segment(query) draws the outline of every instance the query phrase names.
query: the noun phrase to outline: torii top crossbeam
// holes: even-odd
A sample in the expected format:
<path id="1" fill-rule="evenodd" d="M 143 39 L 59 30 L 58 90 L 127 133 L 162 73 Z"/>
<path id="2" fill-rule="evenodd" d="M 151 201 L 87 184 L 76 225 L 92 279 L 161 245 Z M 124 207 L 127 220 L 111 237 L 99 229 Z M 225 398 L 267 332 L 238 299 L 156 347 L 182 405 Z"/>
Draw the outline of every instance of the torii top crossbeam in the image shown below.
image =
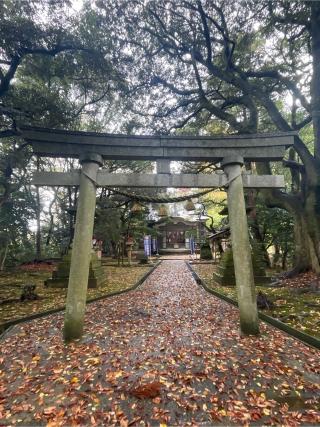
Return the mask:
<path id="1" fill-rule="evenodd" d="M 87 152 L 93 152 L 101 155 L 104 159 L 123 160 L 153 160 L 162 159 L 188 161 L 219 161 L 228 156 L 240 156 L 247 161 L 274 161 L 282 159 L 286 148 L 293 145 L 296 133 L 292 132 L 268 134 L 254 134 L 222 136 L 166 136 L 124 135 L 90 132 L 86 132 L 30 127 L 21 127 L 21 133 L 23 138 L 32 145 L 34 153 L 41 156 L 66 157 L 78 157 Z"/>

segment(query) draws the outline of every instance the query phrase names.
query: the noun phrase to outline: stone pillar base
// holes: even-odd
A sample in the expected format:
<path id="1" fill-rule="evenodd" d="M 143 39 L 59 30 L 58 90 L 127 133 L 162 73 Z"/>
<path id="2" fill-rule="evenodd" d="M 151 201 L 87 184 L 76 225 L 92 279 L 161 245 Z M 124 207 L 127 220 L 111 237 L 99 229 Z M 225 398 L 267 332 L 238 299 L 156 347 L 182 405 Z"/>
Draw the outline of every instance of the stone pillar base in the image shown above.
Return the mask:
<path id="1" fill-rule="evenodd" d="M 69 250 L 67 254 L 63 257 L 61 262 L 58 265 L 57 270 L 53 271 L 52 278 L 46 280 L 43 284 L 47 287 L 54 288 L 66 288 L 68 287 L 70 267 L 71 261 L 71 256 L 72 250 Z M 100 260 L 95 252 L 92 252 L 91 257 L 89 270 L 88 287 L 91 288 L 98 288 L 102 284 L 106 282 L 106 278 L 105 273 Z"/>
<path id="2" fill-rule="evenodd" d="M 216 270 L 213 274 L 213 279 L 219 284 L 223 286 L 236 286 L 236 281 L 233 256 L 232 249 L 228 248 L 224 253 Z M 262 285 L 270 282 L 270 278 L 266 275 L 265 266 L 263 260 L 263 255 L 260 251 L 258 246 L 255 245 L 251 250 L 253 266 L 254 282 L 257 285 Z"/>

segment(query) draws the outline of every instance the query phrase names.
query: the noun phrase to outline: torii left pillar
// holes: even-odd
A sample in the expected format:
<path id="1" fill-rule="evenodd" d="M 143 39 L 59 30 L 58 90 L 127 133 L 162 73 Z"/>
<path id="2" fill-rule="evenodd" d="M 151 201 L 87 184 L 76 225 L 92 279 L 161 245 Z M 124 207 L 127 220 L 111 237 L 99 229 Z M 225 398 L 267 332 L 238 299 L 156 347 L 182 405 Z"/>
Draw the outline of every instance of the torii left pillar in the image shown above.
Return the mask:
<path id="1" fill-rule="evenodd" d="M 80 182 L 78 203 L 76 221 L 71 260 L 66 306 L 63 335 L 66 342 L 82 337 L 83 330 L 87 291 L 90 261 L 92 246 L 92 238 L 93 232 L 96 201 L 96 182 L 98 170 L 102 163 L 102 157 L 94 153 L 87 153 L 81 156 L 79 160 L 82 166 L 80 178 Z"/>

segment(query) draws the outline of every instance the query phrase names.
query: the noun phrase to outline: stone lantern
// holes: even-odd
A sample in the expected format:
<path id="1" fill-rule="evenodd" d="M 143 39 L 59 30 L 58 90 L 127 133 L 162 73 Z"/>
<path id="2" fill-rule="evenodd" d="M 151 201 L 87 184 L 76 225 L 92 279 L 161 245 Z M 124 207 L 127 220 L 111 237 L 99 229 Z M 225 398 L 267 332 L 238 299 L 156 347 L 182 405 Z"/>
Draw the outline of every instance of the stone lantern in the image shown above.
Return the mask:
<path id="1" fill-rule="evenodd" d="M 134 243 L 134 241 L 132 237 L 130 236 L 128 236 L 126 241 L 126 245 L 128 258 L 128 262 L 131 267 L 132 257 L 132 250 Z"/>
<path id="2" fill-rule="evenodd" d="M 167 207 L 163 204 L 161 204 L 158 211 L 158 216 L 160 217 L 164 217 L 168 216 L 168 212 Z"/>

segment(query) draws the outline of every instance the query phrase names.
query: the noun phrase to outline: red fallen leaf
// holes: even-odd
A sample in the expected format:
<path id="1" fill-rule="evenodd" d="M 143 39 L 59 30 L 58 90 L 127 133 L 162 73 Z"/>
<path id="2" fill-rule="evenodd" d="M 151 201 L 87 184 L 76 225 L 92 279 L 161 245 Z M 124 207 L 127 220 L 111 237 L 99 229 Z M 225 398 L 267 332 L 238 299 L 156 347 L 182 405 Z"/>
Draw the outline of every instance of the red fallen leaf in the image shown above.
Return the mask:
<path id="1" fill-rule="evenodd" d="M 32 406 L 31 404 L 27 403 L 22 403 L 24 404 L 14 405 L 11 407 L 12 413 L 16 413 L 30 410 Z"/>
<path id="2" fill-rule="evenodd" d="M 261 416 L 260 412 L 256 411 L 251 411 L 250 413 L 252 421 L 253 420 L 258 420 L 262 417 Z"/>
<path id="3" fill-rule="evenodd" d="M 194 375 L 196 377 L 202 379 L 200 378 L 204 379 L 207 378 L 208 375 L 204 372 L 195 372 Z"/>
<path id="4" fill-rule="evenodd" d="M 55 406 L 51 406 L 51 407 L 44 408 L 43 413 L 44 415 L 48 415 L 55 414 L 56 410 L 56 407 Z"/>
<path id="5" fill-rule="evenodd" d="M 123 371 L 114 371 L 106 374 L 106 377 L 108 381 L 112 384 L 115 384 L 117 382 L 116 379 L 122 377 L 123 375 Z"/>
<path id="6" fill-rule="evenodd" d="M 209 411 L 209 413 L 213 421 L 214 420 L 220 421 L 222 420 L 221 416 L 218 411 L 219 410 L 213 410 Z"/>
<path id="7" fill-rule="evenodd" d="M 144 384 L 130 390 L 129 393 L 136 397 L 141 399 L 146 398 L 154 398 L 160 395 L 161 389 L 164 385 L 159 382 L 154 382 L 150 383 Z"/>

